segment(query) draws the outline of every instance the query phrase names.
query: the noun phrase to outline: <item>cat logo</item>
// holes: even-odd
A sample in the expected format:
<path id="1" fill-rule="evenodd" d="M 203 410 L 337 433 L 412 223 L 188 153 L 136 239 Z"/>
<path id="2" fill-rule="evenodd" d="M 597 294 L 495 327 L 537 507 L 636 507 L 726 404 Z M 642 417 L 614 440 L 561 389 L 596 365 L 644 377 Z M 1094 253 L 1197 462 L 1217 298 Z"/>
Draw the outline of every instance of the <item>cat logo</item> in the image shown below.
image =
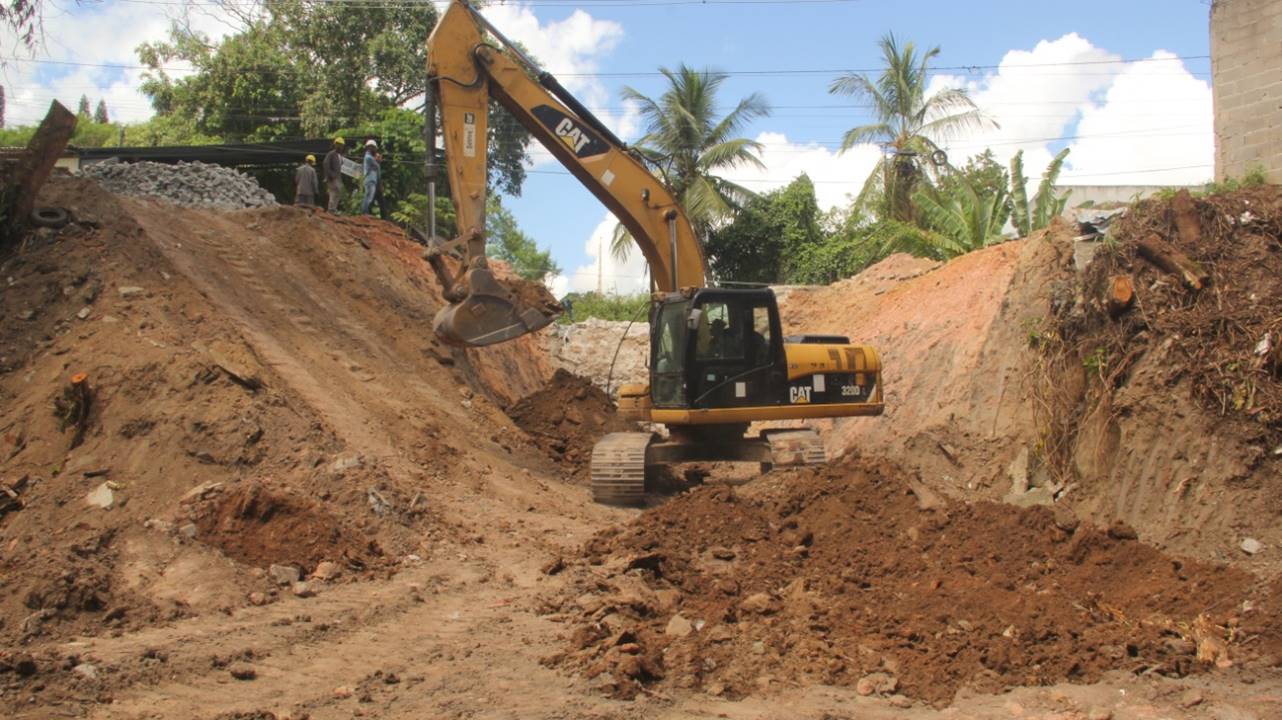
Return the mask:
<path id="1" fill-rule="evenodd" d="M 577 158 L 585 158 L 606 153 L 610 147 L 577 119 L 567 115 L 560 110 L 548 105 L 539 105 L 531 110 L 532 114 L 566 146 Z"/>
<path id="2" fill-rule="evenodd" d="M 790 402 L 793 404 L 805 404 L 811 402 L 811 387 L 803 386 L 790 386 Z"/>
<path id="3" fill-rule="evenodd" d="M 556 127 L 554 131 L 577 155 L 590 140 L 581 130 L 577 128 L 569 118 L 564 118 Z"/>

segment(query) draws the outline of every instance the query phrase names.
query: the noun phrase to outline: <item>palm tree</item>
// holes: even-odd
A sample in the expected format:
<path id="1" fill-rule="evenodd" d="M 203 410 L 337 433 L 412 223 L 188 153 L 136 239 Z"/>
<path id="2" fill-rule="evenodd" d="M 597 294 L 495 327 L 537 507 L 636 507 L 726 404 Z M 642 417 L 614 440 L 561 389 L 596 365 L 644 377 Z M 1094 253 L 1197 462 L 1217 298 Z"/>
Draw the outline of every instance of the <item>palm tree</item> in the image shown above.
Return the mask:
<path id="1" fill-rule="evenodd" d="M 669 87 L 655 100 L 630 87 L 623 89 L 623 99 L 639 102 L 647 131 L 634 148 L 651 164 L 681 204 L 699 236 L 704 237 L 709 228 L 732 214 L 753 192 L 715 174 L 741 166 L 764 167 L 758 155 L 762 147 L 757 141 L 735 136 L 752 119 L 767 115 L 770 109 L 763 97 L 755 93 L 739 101 L 732 111 L 720 119 L 716 118 L 716 94 L 729 75 L 708 70 L 698 71 L 682 64 L 675 71 L 660 67 Z M 632 238 L 619 226 L 611 243 L 611 252 L 617 258 L 626 260 Z"/>
<path id="2" fill-rule="evenodd" d="M 861 143 L 880 143 L 887 151 L 865 183 L 859 199 L 862 204 L 878 190 L 876 180 L 881 179 L 883 216 L 903 222 L 912 222 L 914 218 L 913 193 L 922 171 L 923 160 L 941 158 L 939 144 L 965 131 L 997 126 L 977 108 L 964 89 L 944 89 L 927 97 L 929 62 L 941 52 L 938 46 L 920 55 L 911 41 L 902 45 L 891 32 L 879 41 L 886 67 L 875 81 L 862 74 L 850 73 L 838 77 L 830 84 L 830 93 L 852 96 L 866 103 L 876 117 L 876 122 L 851 128 L 843 135 L 841 153 Z"/>

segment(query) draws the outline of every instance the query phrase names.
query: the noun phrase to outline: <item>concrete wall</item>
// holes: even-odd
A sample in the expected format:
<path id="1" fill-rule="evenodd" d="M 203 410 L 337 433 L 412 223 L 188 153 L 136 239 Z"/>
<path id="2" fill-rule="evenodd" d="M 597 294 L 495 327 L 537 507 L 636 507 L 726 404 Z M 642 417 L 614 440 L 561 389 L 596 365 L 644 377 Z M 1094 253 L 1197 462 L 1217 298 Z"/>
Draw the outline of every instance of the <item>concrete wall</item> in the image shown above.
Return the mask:
<path id="1" fill-rule="evenodd" d="M 1264 169 L 1270 182 L 1282 184 L 1282 3 L 1277 0 L 1213 0 L 1211 11 L 1211 46 L 1216 145 L 1216 178 L 1242 177 L 1249 169 L 1258 166 Z"/>
<path id="2" fill-rule="evenodd" d="M 1070 217 L 1074 210 L 1091 200 L 1096 206 L 1107 203 L 1117 203 L 1128 204 L 1133 201 L 1148 198 L 1163 189 L 1185 187 L 1181 185 L 1055 185 L 1056 194 L 1072 191 L 1063 214 Z M 1191 188 L 1197 186 L 1186 186 Z"/>

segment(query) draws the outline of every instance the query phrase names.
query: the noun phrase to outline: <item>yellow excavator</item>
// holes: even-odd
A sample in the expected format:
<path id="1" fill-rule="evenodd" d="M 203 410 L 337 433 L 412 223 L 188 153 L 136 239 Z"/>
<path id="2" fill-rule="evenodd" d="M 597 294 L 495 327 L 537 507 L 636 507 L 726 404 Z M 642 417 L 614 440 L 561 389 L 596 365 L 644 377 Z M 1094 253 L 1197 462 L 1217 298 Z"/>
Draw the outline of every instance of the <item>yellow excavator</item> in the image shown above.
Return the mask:
<path id="1" fill-rule="evenodd" d="M 617 402 L 623 417 L 661 426 L 668 431 L 611 433 L 595 446 L 591 460 L 592 493 L 597 502 L 630 505 L 644 502 L 646 469 L 681 462 L 742 461 L 773 465 L 822 464 L 826 459 L 820 436 L 811 429 L 767 429 L 749 437 L 749 426 L 755 422 L 879 415 L 883 410 L 880 358 L 874 348 L 831 335 L 784 336 L 773 290 L 710 287 L 702 246 L 679 203 L 646 164 L 589 111 L 464 0 L 452 0 L 428 40 L 429 104 L 438 105 L 450 193 L 457 212 L 458 237 L 448 242 L 434 238 L 426 256 L 443 284 L 448 305 L 435 318 L 435 331 L 444 341 L 463 346 L 481 346 L 509 340 L 546 326 L 556 315 L 526 306 L 496 279 L 486 264 L 484 223 L 486 190 L 487 107 L 491 98 L 499 103 L 616 216 L 637 243 L 651 269 L 649 384 L 622 385 Z M 456 269 L 444 258 L 452 252 L 463 257 Z M 436 132 L 429 126 L 429 158 L 433 157 Z"/>

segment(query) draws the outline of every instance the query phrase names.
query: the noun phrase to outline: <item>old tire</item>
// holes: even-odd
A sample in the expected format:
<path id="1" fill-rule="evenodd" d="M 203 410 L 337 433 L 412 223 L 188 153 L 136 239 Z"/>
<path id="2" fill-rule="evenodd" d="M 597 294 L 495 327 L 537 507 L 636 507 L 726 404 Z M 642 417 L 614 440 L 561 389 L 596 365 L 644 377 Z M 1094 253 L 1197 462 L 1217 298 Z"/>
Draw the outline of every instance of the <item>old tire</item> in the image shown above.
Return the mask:
<path id="1" fill-rule="evenodd" d="M 70 215 L 66 209 L 58 207 L 41 207 L 33 210 L 30 217 L 31 224 L 37 227 L 54 228 L 62 228 L 70 222 Z"/>

